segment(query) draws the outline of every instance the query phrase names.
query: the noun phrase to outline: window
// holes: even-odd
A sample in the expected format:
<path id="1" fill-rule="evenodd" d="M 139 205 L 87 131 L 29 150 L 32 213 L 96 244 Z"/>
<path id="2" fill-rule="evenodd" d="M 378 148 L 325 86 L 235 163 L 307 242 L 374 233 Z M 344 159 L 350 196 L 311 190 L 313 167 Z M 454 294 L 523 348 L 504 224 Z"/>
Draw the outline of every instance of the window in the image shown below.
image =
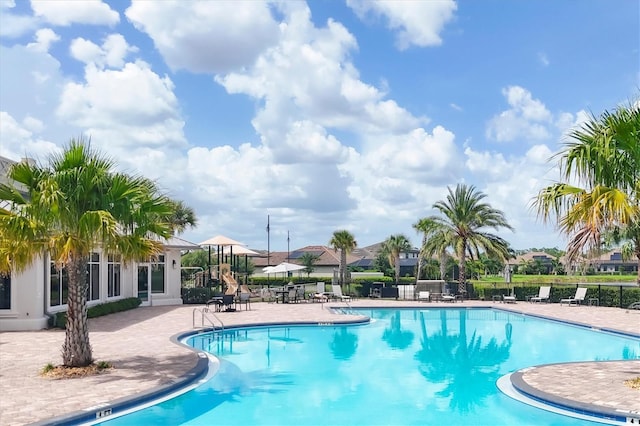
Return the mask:
<path id="1" fill-rule="evenodd" d="M 50 262 L 50 306 L 60 306 L 67 303 L 68 293 L 68 274 L 65 267 L 57 268 L 54 262 Z M 87 267 L 87 292 L 86 297 L 88 301 L 98 300 L 100 296 L 100 258 L 98 253 L 91 253 Z"/>
<path id="2" fill-rule="evenodd" d="M 108 270 L 107 272 L 108 276 L 108 297 L 117 297 L 121 295 L 121 261 L 119 255 L 109 255 L 107 264 Z"/>
<path id="3" fill-rule="evenodd" d="M 0 274 L 0 309 L 11 309 L 11 275 L 4 275 Z"/>
<path id="4" fill-rule="evenodd" d="M 57 268 L 54 262 L 50 262 L 50 306 L 59 306 L 67 303 L 68 292 L 68 275 L 64 267 Z"/>
<path id="5" fill-rule="evenodd" d="M 98 300 L 100 297 L 100 257 L 98 253 L 91 253 L 87 267 L 87 280 L 88 284 L 87 291 L 87 301 Z"/>
<path id="6" fill-rule="evenodd" d="M 151 264 L 151 289 L 152 293 L 165 293 L 165 255 L 159 255 L 156 263 Z"/>

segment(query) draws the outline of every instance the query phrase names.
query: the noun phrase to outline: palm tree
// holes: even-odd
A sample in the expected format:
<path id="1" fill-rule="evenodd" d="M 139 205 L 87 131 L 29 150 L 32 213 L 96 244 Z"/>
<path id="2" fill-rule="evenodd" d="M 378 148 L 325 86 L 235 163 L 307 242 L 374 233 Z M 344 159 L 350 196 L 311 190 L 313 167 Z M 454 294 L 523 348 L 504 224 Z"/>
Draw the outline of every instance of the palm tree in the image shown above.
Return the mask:
<path id="1" fill-rule="evenodd" d="M 24 162 L 14 164 L 7 175 L 14 183 L 10 185 L 0 184 L 0 200 L 6 201 L 8 206 L 0 211 L 0 272 L 22 271 L 43 253 L 47 253 L 58 268 L 64 268 L 68 275 L 68 288 L 66 334 L 62 352 L 63 365 L 68 366 L 86 366 L 92 363 L 92 351 L 89 340 L 86 298 L 88 286 L 86 274 L 90 252 L 100 246 L 105 254 L 118 253 L 124 261 L 149 259 L 162 251 L 161 239 L 171 237 L 172 226 L 166 219 L 172 212 L 172 201 L 159 193 L 155 184 L 148 179 L 113 172 L 114 163 L 93 150 L 82 138 L 72 140 L 62 153 L 52 155 L 48 166 L 34 165 Z M 20 185 L 24 190 L 24 194 L 14 189 Z"/>
<path id="2" fill-rule="evenodd" d="M 616 232 L 631 244 L 639 265 L 638 280 L 640 284 L 640 103 L 619 107 L 613 112 L 605 112 L 599 117 L 593 116 L 578 129 L 572 132 L 563 149 L 551 159 L 559 157 L 561 178 L 568 182 L 582 182 L 585 188 L 564 182 L 557 182 L 541 190 L 534 201 L 538 216 L 545 221 L 556 219 L 560 231 L 570 237 L 567 250 L 567 258 L 572 262 L 585 250 L 600 247 L 602 235 L 608 232 Z"/>
<path id="3" fill-rule="evenodd" d="M 307 273 L 308 279 L 310 275 L 314 270 L 314 264 L 318 261 L 320 257 L 319 256 L 309 252 L 306 252 L 302 254 L 299 259 L 302 265 L 306 266 L 305 267 L 303 271 Z"/>
<path id="4" fill-rule="evenodd" d="M 410 242 L 406 236 L 402 234 L 396 234 L 388 237 L 383 244 L 383 251 L 388 255 L 389 261 L 394 265 L 395 277 L 395 283 L 398 284 L 400 275 L 400 254 L 408 252 L 412 247 Z"/>
<path id="5" fill-rule="evenodd" d="M 169 217 L 169 221 L 172 227 L 172 231 L 174 235 L 183 233 L 187 227 L 194 228 L 197 224 L 197 219 L 194 211 L 190 206 L 185 205 L 183 201 L 178 200 L 176 201 L 172 201 L 173 209 Z"/>
<path id="6" fill-rule="evenodd" d="M 433 222 L 429 232 L 431 236 L 422 250 L 428 255 L 442 253 L 445 248 L 452 248 L 459 264 L 459 278 L 458 293 L 466 294 L 466 271 L 465 267 L 467 256 L 471 258 L 479 258 L 481 251 L 492 257 L 505 260 L 510 256 L 509 245 L 504 239 L 484 231 L 485 227 L 497 230 L 502 227 L 512 230 L 513 229 L 507 222 L 502 211 L 493 208 L 488 204 L 481 201 L 487 196 L 472 186 L 467 186 L 463 184 L 457 184 L 455 191 L 448 187 L 448 195 L 446 201 L 438 201 L 433 206 L 445 217 L 433 216 L 425 218 Z"/>
<path id="7" fill-rule="evenodd" d="M 340 280 L 339 284 L 341 285 L 345 283 L 346 268 L 347 258 L 347 254 L 352 251 L 358 246 L 354 236 L 348 230 L 339 230 L 334 232 L 329 244 L 335 251 L 340 250 L 339 279 Z"/>
<path id="8" fill-rule="evenodd" d="M 438 234 L 440 230 L 437 221 L 434 221 L 430 218 L 423 218 L 418 220 L 413 226 L 416 231 L 423 234 L 422 243 L 419 256 L 419 272 L 421 269 L 422 260 L 432 257 L 435 253 L 437 255 L 440 267 L 440 279 L 444 280 L 445 278 L 447 266 L 446 264 L 449 257 L 447 250 L 448 247 L 446 241 L 440 239 Z M 428 246 L 430 253 L 425 250 Z"/>

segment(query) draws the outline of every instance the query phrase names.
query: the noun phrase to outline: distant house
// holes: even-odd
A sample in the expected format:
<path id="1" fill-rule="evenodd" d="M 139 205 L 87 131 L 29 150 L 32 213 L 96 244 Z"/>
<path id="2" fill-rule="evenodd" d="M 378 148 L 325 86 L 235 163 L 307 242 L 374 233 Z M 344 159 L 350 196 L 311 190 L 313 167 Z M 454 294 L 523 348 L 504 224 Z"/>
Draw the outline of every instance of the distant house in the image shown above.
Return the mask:
<path id="1" fill-rule="evenodd" d="M 636 260 L 634 259 L 623 260 L 620 249 L 615 249 L 605 253 L 598 257 L 590 260 L 589 263 L 596 273 L 618 273 L 616 272 L 634 273 L 638 273 L 638 265 Z"/>
<path id="2" fill-rule="evenodd" d="M 545 252 L 533 251 L 518 256 L 514 259 L 509 259 L 508 263 L 511 270 L 518 270 L 519 274 L 523 272 L 520 270 L 528 265 L 535 264 L 540 274 L 549 274 L 553 273 L 554 267 L 555 257 Z"/>
<path id="3" fill-rule="evenodd" d="M 335 270 L 339 269 L 340 257 L 340 252 L 336 251 L 329 247 L 320 245 L 310 245 L 288 252 L 270 252 L 268 258 L 265 252 L 261 252 L 261 256 L 251 258 L 255 268 L 253 276 L 260 277 L 268 276 L 261 270 L 267 266 L 274 266 L 284 262 L 295 264 L 302 265 L 301 259 L 305 253 L 309 253 L 319 257 L 313 266 L 314 271 L 310 275 L 310 277 L 332 277 Z M 347 257 L 347 265 L 358 259 L 351 252 Z M 302 270 L 290 273 L 294 276 L 306 277 L 307 273 Z"/>
<path id="4" fill-rule="evenodd" d="M 138 297 L 144 305 L 182 305 L 181 292 L 181 250 L 198 249 L 197 245 L 175 237 L 163 242 L 164 250 L 157 258 L 149 261 L 124 263 L 118 255 L 105 255 L 98 246 L 91 254 L 87 271 L 89 282 L 87 293 L 87 305 L 91 306 L 130 297 Z M 6 276 L 0 276 L 0 331 L 39 330 L 47 327 L 49 316 L 67 309 L 66 301 L 68 288 L 67 275 L 63 269 L 58 270 L 49 257 L 45 255 L 37 258 L 26 270 Z M 15 162 L 0 156 L 0 179 L 6 183 L 8 167 Z"/>
<path id="5" fill-rule="evenodd" d="M 354 267 L 361 268 L 365 270 L 370 270 L 374 269 L 375 260 L 381 250 L 384 243 L 380 242 L 372 245 L 360 248 L 356 248 L 352 253 L 353 256 L 359 257 L 359 259 L 349 264 L 349 266 Z M 420 250 L 416 248 L 413 248 L 407 252 L 400 253 L 400 276 L 414 276 L 417 266 Z"/>

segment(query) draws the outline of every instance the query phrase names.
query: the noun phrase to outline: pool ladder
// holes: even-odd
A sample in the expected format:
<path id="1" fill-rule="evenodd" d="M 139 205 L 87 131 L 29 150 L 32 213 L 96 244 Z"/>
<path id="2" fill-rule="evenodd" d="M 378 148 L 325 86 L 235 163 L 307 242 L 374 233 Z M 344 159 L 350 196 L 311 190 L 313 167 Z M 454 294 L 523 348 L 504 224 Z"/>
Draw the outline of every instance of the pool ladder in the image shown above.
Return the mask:
<path id="1" fill-rule="evenodd" d="M 216 314 L 207 307 L 201 308 L 194 308 L 192 314 L 193 328 L 205 328 L 211 326 L 214 330 L 218 329 L 224 332 L 224 324 Z M 200 321 L 198 325 L 196 322 L 196 315 L 198 312 L 200 315 Z M 205 326 L 205 322 L 209 323 Z M 219 326 L 215 324 L 219 324 Z"/>

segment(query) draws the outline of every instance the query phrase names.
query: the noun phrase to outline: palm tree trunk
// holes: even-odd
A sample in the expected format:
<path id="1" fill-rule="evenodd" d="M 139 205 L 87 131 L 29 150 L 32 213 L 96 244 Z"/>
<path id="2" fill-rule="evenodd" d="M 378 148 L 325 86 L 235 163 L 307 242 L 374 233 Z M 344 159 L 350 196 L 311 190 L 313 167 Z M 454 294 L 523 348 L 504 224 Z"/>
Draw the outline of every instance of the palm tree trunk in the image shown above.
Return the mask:
<path id="1" fill-rule="evenodd" d="M 459 274 L 458 293 L 462 295 L 466 294 L 466 245 L 467 244 L 463 243 L 461 249 L 459 254 L 458 252 L 459 262 Z"/>
<path id="2" fill-rule="evenodd" d="M 446 265 L 447 259 L 446 252 L 442 251 L 439 256 L 439 262 L 440 278 L 441 280 L 445 280 L 446 274 Z"/>
<path id="3" fill-rule="evenodd" d="M 640 241 L 636 241 L 635 248 L 635 254 L 638 262 L 637 267 L 638 273 L 637 278 L 637 282 L 639 286 L 640 284 Z"/>
<path id="4" fill-rule="evenodd" d="M 400 256 L 398 255 L 396 255 L 394 260 L 395 268 L 395 280 L 396 286 L 397 286 L 399 282 L 400 272 Z"/>
<path id="5" fill-rule="evenodd" d="M 424 258 L 424 246 L 426 245 L 427 241 L 426 234 L 423 235 L 423 236 L 421 249 L 419 254 L 418 261 L 416 276 L 416 283 L 420 278 L 422 270 L 422 266 Z"/>
<path id="6" fill-rule="evenodd" d="M 89 366 L 93 361 L 92 356 L 92 349 L 89 342 L 86 296 L 88 283 L 87 282 L 87 272 L 88 259 L 84 257 L 80 256 L 71 258 L 69 262 L 65 265 L 69 278 L 69 286 L 65 342 L 62 349 L 63 365 L 71 367 Z"/>
<path id="7" fill-rule="evenodd" d="M 339 266 L 340 285 L 344 284 L 345 280 L 346 260 L 346 251 L 343 247 L 341 250 L 340 267 Z"/>

